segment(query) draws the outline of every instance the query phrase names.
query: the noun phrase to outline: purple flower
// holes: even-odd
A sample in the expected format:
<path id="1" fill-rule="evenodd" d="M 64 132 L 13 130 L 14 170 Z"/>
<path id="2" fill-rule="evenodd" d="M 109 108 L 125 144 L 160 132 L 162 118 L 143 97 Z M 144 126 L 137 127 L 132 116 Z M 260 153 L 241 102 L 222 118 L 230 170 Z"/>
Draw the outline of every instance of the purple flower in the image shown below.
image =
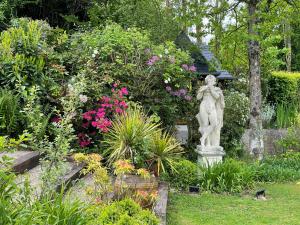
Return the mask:
<path id="1" fill-rule="evenodd" d="M 180 88 L 179 93 L 184 96 L 185 94 L 186 96 L 187 90 L 185 89 L 181 89 Z"/>
<path id="2" fill-rule="evenodd" d="M 176 91 L 171 93 L 174 97 L 175 96 L 179 97 L 180 96 L 180 92 L 179 91 Z"/>
<path id="3" fill-rule="evenodd" d="M 169 86 L 166 86 L 166 90 L 169 92 L 173 89 Z"/>
<path id="4" fill-rule="evenodd" d="M 186 99 L 184 100 L 191 101 L 192 99 L 192 97 L 188 95 L 187 94 L 184 98 Z"/>
<path id="5" fill-rule="evenodd" d="M 193 65 L 189 67 L 189 71 L 192 72 L 196 72 L 197 69 L 195 69 L 197 68 Z"/>
<path id="6" fill-rule="evenodd" d="M 183 64 L 182 67 L 183 69 L 188 70 L 189 70 L 189 66 L 187 64 Z"/>
<path id="7" fill-rule="evenodd" d="M 155 55 L 156 56 L 152 56 L 151 60 L 153 60 L 155 62 L 159 60 L 160 58 L 159 57 Z"/>
<path id="8" fill-rule="evenodd" d="M 152 56 L 147 62 L 147 65 L 151 66 L 152 65 L 161 58 L 159 58 L 159 57 L 155 55 L 156 56 Z"/>

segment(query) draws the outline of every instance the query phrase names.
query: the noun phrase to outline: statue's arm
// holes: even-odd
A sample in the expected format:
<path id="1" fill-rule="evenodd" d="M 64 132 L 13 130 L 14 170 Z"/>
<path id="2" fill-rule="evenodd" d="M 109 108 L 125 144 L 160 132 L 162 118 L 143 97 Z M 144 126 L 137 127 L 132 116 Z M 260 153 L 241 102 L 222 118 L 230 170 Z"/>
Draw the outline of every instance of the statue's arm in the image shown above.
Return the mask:
<path id="1" fill-rule="evenodd" d="M 204 90 L 206 90 L 206 87 L 204 86 L 200 88 L 197 93 L 197 100 L 201 100 L 202 99 Z"/>
<path id="2" fill-rule="evenodd" d="M 210 88 L 210 91 L 212 95 L 215 99 L 219 99 L 221 94 L 220 92 L 221 91 L 216 88 Z"/>

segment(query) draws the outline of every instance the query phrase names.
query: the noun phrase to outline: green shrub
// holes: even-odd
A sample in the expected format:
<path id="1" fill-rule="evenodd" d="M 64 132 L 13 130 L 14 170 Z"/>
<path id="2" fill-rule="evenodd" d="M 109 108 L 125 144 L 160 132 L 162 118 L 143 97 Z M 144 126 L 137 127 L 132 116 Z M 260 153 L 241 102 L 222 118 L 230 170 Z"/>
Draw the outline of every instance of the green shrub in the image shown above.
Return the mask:
<path id="1" fill-rule="evenodd" d="M 300 152 L 300 129 L 299 122 L 296 123 L 296 124 L 289 128 L 288 127 L 288 132 L 286 136 L 283 138 L 277 141 L 277 145 L 284 151 L 288 151 L 290 150 Z"/>
<path id="2" fill-rule="evenodd" d="M 0 89 L 0 135 L 10 135 L 15 134 L 21 131 L 22 130 L 20 126 L 21 126 L 22 116 L 20 112 L 20 101 L 18 96 L 13 94 L 13 92 L 5 89 Z"/>
<path id="3" fill-rule="evenodd" d="M 221 144 L 226 151 L 227 155 L 232 156 L 230 157 L 242 156 L 244 150 L 240 146 L 240 140 L 242 136 L 247 125 L 249 112 L 249 98 L 243 93 L 231 90 L 229 90 L 224 92 L 225 100 L 224 119 L 224 123 L 221 134 Z"/>
<path id="4" fill-rule="evenodd" d="M 268 95 L 267 97 L 268 101 L 274 104 L 278 104 L 295 103 L 299 102 L 300 80 L 300 73 L 291 73 L 283 71 L 276 71 L 278 72 L 273 72 L 269 77 L 267 82 L 268 88 Z"/>
<path id="5" fill-rule="evenodd" d="M 142 210 L 140 206 L 131 199 L 125 199 L 119 202 L 115 202 L 110 205 L 105 206 L 100 209 L 100 211 L 98 207 L 94 207 L 95 219 L 88 224 L 111 225 L 115 224 L 118 225 L 157 225 L 159 224 L 158 220 L 153 213 L 147 210 Z"/>
<path id="6" fill-rule="evenodd" d="M 174 165 L 174 170 L 172 173 L 168 174 L 166 178 L 171 184 L 171 185 L 177 189 L 182 190 L 187 190 L 189 186 L 195 186 L 199 184 L 199 168 L 197 164 L 192 162 L 188 160 L 183 159 Z"/>
<path id="7" fill-rule="evenodd" d="M 132 101 L 140 102 L 146 110 L 159 116 L 164 125 L 172 125 L 179 119 L 188 115 L 186 115 L 190 110 L 191 96 L 190 92 L 192 88 L 191 82 L 196 73 L 192 72 L 190 68 L 194 69 L 192 60 L 189 54 L 183 50 L 177 49 L 174 43 L 168 42 L 158 45 L 155 44 L 151 41 L 147 32 L 133 28 L 125 30 L 120 25 L 114 24 L 109 24 L 103 30 L 97 29 L 83 33 L 75 33 L 71 38 L 70 49 L 66 57 L 67 67 L 71 69 L 70 73 L 83 73 L 87 76 L 89 91 L 87 94 L 90 98 L 95 99 L 109 90 L 105 84 L 119 81 L 128 88 L 130 95 Z"/>
<path id="8" fill-rule="evenodd" d="M 283 104 L 281 103 L 277 105 L 276 110 L 276 117 L 275 124 L 276 128 L 285 128 L 289 127 L 293 125 L 297 119 L 299 107 L 299 104 L 297 103 L 287 104 Z"/>
<path id="9" fill-rule="evenodd" d="M 254 179 L 255 171 L 251 170 L 251 169 L 246 163 L 232 159 L 227 159 L 224 163 L 220 163 L 208 168 L 202 168 L 202 171 L 200 181 L 200 186 L 202 190 L 211 191 L 220 193 L 223 192 L 234 193 L 238 193 L 245 189 L 253 187 L 254 183 Z"/>
<path id="10" fill-rule="evenodd" d="M 253 168 L 256 172 L 256 176 L 255 177 L 256 181 L 265 182 L 280 182 L 295 181 L 299 179 L 300 179 L 300 153 L 298 152 L 288 152 L 275 156 L 271 156 L 267 157 L 258 164 L 253 164 Z"/>

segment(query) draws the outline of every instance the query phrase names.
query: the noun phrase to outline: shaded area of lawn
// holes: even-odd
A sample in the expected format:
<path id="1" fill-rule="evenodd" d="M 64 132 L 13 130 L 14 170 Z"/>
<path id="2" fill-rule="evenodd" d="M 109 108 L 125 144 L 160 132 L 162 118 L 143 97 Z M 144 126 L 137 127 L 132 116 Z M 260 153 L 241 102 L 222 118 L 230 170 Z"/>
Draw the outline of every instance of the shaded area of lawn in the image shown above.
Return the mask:
<path id="1" fill-rule="evenodd" d="M 258 225 L 262 224 L 275 225 L 300 225 L 300 185 L 294 184 L 266 184 L 261 187 L 266 189 L 268 201 L 259 201 L 253 200 L 253 196 L 235 196 L 211 194 L 194 195 L 171 193 L 170 196 L 168 206 L 168 225 Z"/>

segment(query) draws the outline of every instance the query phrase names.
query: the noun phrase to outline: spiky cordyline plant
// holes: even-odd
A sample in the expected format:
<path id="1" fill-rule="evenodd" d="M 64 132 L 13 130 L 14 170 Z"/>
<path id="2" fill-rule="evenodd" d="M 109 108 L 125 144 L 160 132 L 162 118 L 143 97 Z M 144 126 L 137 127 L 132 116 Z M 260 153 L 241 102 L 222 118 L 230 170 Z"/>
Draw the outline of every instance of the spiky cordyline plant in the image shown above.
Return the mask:
<path id="1" fill-rule="evenodd" d="M 165 172 L 167 168 L 174 170 L 174 164 L 176 163 L 176 159 L 183 153 L 183 150 L 179 142 L 171 135 L 167 132 L 164 132 L 160 130 L 159 131 L 152 135 L 150 141 L 150 168 L 152 168 L 157 176 L 159 176 L 161 172 L 161 171 Z"/>
<path id="2" fill-rule="evenodd" d="M 159 124 L 153 123 L 152 119 L 146 116 L 140 108 L 136 106 L 131 106 L 133 107 L 128 108 L 125 114 L 120 115 L 116 117 L 112 124 L 111 130 L 106 134 L 104 138 L 104 142 L 107 147 L 105 154 L 108 155 L 109 161 L 110 164 L 114 162 L 119 159 L 129 159 L 135 164 L 141 165 L 145 164 L 145 160 L 148 153 L 149 155 L 149 141 L 154 134 L 158 131 Z"/>

